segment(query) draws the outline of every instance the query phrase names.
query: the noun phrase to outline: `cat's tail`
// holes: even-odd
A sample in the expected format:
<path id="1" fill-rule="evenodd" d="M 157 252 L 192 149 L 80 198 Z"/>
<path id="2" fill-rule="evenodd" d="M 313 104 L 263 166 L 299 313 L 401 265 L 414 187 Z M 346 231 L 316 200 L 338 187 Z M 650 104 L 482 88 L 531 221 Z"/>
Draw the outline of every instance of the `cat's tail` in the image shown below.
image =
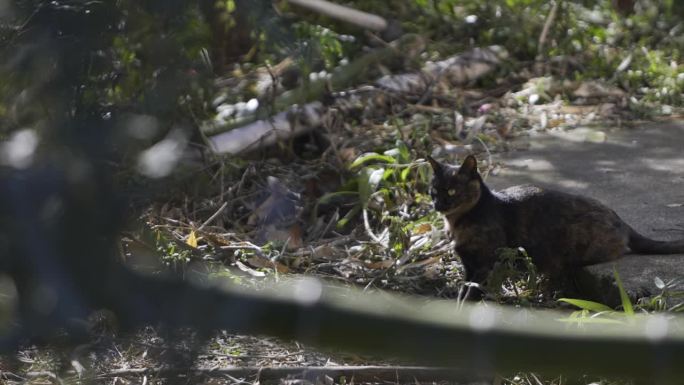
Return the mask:
<path id="1" fill-rule="evenodd" d="M 684 239 L 672 241 L 659 241 L 648 238 L 640 234 L 633 229 L 630 230 L 628 245 L 632 252 L 642 254 L 671 254 L 684 253 Z"/>

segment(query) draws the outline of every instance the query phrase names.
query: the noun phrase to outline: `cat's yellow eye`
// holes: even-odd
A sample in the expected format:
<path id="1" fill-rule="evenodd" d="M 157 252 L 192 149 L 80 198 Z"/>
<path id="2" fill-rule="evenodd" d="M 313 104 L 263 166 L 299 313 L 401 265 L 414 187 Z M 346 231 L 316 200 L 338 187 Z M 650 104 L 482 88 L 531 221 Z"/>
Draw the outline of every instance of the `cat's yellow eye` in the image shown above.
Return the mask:
<path id="1" fill-rule="evenodd" d="M 456 190 L 454 189 L 449 189 L 448 191 L 448 195 L 451 196 L 452 196 L 456 194 Z"/>

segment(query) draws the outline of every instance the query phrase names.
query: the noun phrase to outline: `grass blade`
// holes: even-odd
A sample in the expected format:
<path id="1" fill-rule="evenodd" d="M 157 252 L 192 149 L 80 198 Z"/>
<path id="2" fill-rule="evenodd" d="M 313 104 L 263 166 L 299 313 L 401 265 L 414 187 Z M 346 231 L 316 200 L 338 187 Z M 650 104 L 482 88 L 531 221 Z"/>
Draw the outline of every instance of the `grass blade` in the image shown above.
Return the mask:
<path id="1" fill-rule="evenodd" d="M 375 161 L 387 163 L 396 163 L 396 160 L 392 156 L 375 153 L 366 153 L 357 158 L 348 168 L 353 169 L 371 161 Z"/>
<path id="2" fill-rule="evenodd" d="M 632 303 L 623 286 L 617 270 L 615 266 L 613 266 L 614 270 L 614 276 L 619 290 L 621 301 L 625 314 L 629 316 L 633 316 L 634 314 Z"/>
<path id="3" fill-rule="evenodd" d="M 597 302 L 586 300 L 567 298 L 561 298 L 557 301 L 568 303 L 581 309 L 592 311 L 597 313 L 607 311 L 612 311 L 612 309 L 606 305 Z"/>

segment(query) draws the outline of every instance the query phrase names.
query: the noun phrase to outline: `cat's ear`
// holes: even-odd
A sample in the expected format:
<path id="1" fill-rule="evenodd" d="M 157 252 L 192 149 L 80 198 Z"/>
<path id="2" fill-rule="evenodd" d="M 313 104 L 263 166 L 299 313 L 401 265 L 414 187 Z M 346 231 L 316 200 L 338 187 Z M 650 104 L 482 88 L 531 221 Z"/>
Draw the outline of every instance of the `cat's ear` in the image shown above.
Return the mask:
<path id="1" fill-rule="evenodd" d="M 440 176 L 443 172 L 444 166 L 439 162 L 430 156 L 428 154 L 427 159 L 431 166 L 435 174 L 440 174 Z"/>
<path id="2" fill-rule="evenodd" d="M 464 174 L 470 176 L 478 175 L 477 162 L 476 158 L 472 155 L 468 155 L 465 159 L 461 165 L 459 169 L 459 174 Z"/>

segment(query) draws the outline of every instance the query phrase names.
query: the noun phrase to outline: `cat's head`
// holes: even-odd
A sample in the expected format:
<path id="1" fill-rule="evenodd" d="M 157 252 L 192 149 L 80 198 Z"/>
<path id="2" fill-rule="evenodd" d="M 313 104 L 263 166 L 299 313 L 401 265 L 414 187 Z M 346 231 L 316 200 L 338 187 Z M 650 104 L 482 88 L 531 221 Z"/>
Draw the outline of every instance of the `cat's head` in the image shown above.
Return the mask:
<path id="1" fill-rule="evenodd" d="M 436 210 L 445 214 L 461 214 L 466 212 L 476 205 L 480 198 L 482 186 L 481 185 L 482 181 L 477 169 L 477 159 L 473 156 L 469 154 L 459 167 L 441 163 L 429 156 L 427 158 L 433 170 L 433 177 L 430 192 Z"/>

